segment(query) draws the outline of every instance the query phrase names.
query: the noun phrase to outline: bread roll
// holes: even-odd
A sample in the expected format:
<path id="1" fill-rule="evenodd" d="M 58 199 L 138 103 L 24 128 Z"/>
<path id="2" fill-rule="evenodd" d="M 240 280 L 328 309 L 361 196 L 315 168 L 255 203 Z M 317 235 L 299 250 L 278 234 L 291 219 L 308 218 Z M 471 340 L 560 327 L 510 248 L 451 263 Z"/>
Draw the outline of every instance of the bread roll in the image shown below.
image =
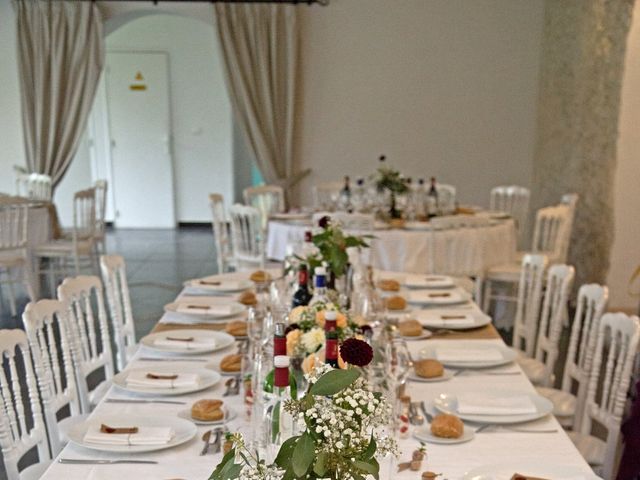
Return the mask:
<path id="1" fill-rule="evenodd" d="M 236 337 L 243 337 L 247 335 L 247 322 L 238 320 L 234 321 L 228 322 L 225 328 L 226 332 Z"/>
<path id="2" fill-rule="evenodd" d="M 223 358 L 220 363 L 220 367 L 221 371 L 226 372 L 240 372 L 242 363 L 242 354 L 231 354 L 224 357 Z"/>
<path id="3" fill-rule="evenodd" d="M 423 360 L 419 360 L 414 362 L 414 369 L 417 376 L 424 378 L 432 378 L 441 377 L 444 373 L 444 368 L 442 364 L 438 361 L 433 359 L 425 359 Z"/>
<path id="4" fill-rule="evenodd" d="M 222 409 L 223 401 L 216 399 L 203 399 L 194 403 L 191 408 L 191 414 L 192 418 L 202 421 L 213 421 L 222 420 L 224 417 L 224 413 Z"/>
<path id="5" fill-rule="evenodd" d="M 257 304 L 257 300 L 256 295 L 252 292 L 250 291 L 246 291 L 241 294 L 240 295 L 238 299 L 239 303 L 241 303 L 247 306 L 254 306 Z"/>
<path id="6" fill-rule="evenodd" d="M 264 271 L 260 270 L 253 272 L 250 277 L 250 280 L 256 283 L 263 283 L 269 281 L 271 278 L 270 274 Z"/>
<path id="7" fill-rule="evenodd" d="M 431 431 L 434 436 L 444 438 L 460 438 L 464 432 L 464 424 L 457 416 L 449 414 L 437 414 L 431 423 Z"/>
<path id="8" fill-rule="evenodd" d="M 403 336 L 419 336 L 423 334 L 423 329 L 421 323 L 414 319 L 411 319 L 400 322 L 398 325 L 399 333 Z"/>
<path id="9" fill-rule="evenodd" d="M 397 281 L 393 279 L 381 279 L 378 283 L 378 288 L 379 288 L 384 291 L 392 291 L 396 292 L 400 290 L 400 283 Z"/>
<path id="10" fill-rule="evenodd" d="M 385 303 L 388 310 L 404 310 L 407 305 L 406 300 L 401 296 L 393 296 L 385 299 Z"/>

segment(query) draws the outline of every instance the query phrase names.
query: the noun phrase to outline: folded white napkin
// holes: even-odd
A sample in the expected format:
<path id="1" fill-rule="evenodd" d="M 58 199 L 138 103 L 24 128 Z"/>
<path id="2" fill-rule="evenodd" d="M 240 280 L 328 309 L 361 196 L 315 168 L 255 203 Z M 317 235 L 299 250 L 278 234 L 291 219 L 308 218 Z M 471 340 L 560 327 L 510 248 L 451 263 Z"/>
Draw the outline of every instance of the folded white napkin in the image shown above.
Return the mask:
<path id="1" fill-rule="evenodd" d="M 423 326 L 430 327 L 469 327 L 475 325 L 475 318 L 473 315 L 466 313 L 442 313 L 435 311 L 422 311 L 416 314 L 416 318 Z"/>
<path id="2" fill-rule="evenodd" d="M 406 286 L 417 288 L 433 288 L 453 286 L 454 284 L 452 278 L 448 276 L 432 275 L 407 275 L 404 282 Z"/>
<path id="3" fill-rule="evenodd" d="M 161 389 L 172 388 L 187 388 L 197 386 L 200 378 L 198 374 L 192 373 L 187 373 L 157 372 L 136 370 L 129 373 L 126 378 L 126 385 L 132 387 L 140 387 L 152 389 L 155 388 Z M 166 376 L 177 375 L 177 379 L 155 379 L 146 377 L 148 373 L 161 376 Z"/>
<path id="4" fill-rule="evenodd" d="M 175 335 L 175 337 L 166 338 L 168 337 L 154 339 L 154 344 L 155 346 L 172 348 L 186 350 L 190 350 L 208 348 L 212 348 L 216 346 L 215 338 L 211 337 L 195 338 L 187 336 L 183 338 L 194 338 L 190 341 L 178 340 L 184 336 L 180 335 Z"/>
<path id="5" fill-rule="evenodd" d="M 195 286 L 199 288 L 205 289 L 220 290 L 239 290 L 245 288 L 246 282 L 237 281 L 231 280 L 222 280 L 218 281 L 212 280 L 199 279 L 191 282 L 191 286 Z"/>
<path id="6" fill-rule="evenodd" d="M 461 302 L 465 300 L 460 292 L 455 290 L 447 291 L 434 291 L 424 290 L 422 291 L 415 291 L 410 293 L 408 299 L 409 303 L 430 304 L 448 304 Z"/>
<path id="7" fill-rule="evenodd" d="M 234 313 L 231 304 L 215 304 L 207 305 L 192 303 L 178 303 L 176 310 L 179 313 L 194 315 L 214 315 L 219 316 L 230 315 Z"/>
<path id="8" fill-rule="evenodd" d="M 138 433 L 132 434 L 111 434 L 100 432 L 101 424 L 94 424 L 89 427 L 84 437 L 84 442 L 108 445 L 163 445 L 169 443 L 174 435 L 173 429 L 169 427 L 138 427 Z M 108 424 L 112 427 L 128 427 L 136 425 L 122 425 Z"/>
<path id="9" fill-rule="evenodd" d="M 452 362 L 471 363 L 493 361 L 500 361 L 504 358 L 502 354 L 498 349 L 486 348 L 475 348 L 471 347 L 465 348 L 442 347 L 435 350 L 437 360 L 444 362 Z"/>
<path id="10" fill-rule="evenodd" d="M 525 395 L 510 396 L 506 397 L 497 395 L 476 393 L 472 394 L 466 393 L 457 395 L 457 412 L 461 414 L 502 415 L 514 415 L 536 413 L 537 409 L 529 396 Z"/>

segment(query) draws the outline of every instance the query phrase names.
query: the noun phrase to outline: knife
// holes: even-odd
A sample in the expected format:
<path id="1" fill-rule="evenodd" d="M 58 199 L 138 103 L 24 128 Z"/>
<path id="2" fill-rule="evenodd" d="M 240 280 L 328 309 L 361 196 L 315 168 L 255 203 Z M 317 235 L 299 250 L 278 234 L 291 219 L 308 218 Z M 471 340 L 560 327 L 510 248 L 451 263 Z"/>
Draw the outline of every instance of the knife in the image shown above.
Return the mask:
<path id="1" fill-rule="evenodd" d="M 57 463 L 66 464 L 74 464 L 83 465 L 96 464 L 100 465 L 123 464 L 158 464 L 158 461 L 146 460 L 125 459 L 119 460 L 95 459 L 72 459 L 60 458 Z"/>
<path id="2" fill-rule="evenodd" d="M 187 403 L 183 401 L 165 400 L 161 400 L 131 399 L 106 398 L 105 403 L 131 403 L 148 404 L 150 403 L 167 404 L 183 405 Z"/>
<path id="3" fill-rule="evenodd" d="M 140 357 L 142 358 L 140 358 L 136 360 L 143 361 L 175 361 L 196 362 L 204 362 L 208 361 L 207 359 L 197 358 L 174 357 L 168 358 Z"/>

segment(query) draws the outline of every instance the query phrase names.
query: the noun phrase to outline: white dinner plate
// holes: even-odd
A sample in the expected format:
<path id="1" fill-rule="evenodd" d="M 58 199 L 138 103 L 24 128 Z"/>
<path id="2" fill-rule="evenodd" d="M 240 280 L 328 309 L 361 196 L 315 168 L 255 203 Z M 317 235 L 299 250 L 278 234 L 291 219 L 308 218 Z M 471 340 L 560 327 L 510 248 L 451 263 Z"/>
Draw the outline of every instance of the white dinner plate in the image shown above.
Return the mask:
<path id="1" fill-rule="evenodd" d="M 465 426 L 462 436 L 458 438 L 444 438 L 433 435 L 429 425 L 414 430 L 414 437 L 421 441 L 434 444 L 443 444 L 443 445 L 464 443 L 472 440 L 475 436 L 475 431 L 471 428 Z"/>
<path id="2" fill-rule="evenodd" d="M 502 359 L 498 360 L 474 361 L 469 362 L 461 361 L 446 361 L 438 360 L 446 366 L 454 368 L 471 369 L 478 369 L 494 367 L 510 363 L 516 359 L 517 353 L 512 349 L 503 345 L 474 345 L 472 349 L 480 349 L 497 350 L 502 354 Z M 419 352 L 420 358 L 428 358 L 437 359 L 436 352 L 436 348 L 447 348 L 441 344 L 437 347 L 433 345 L 428 345 Z"/>
<path id="3" fill-rule="evenodd" d="M 518 462 L 513 461 L 497 464 L 488 464 L 469 470 L 462 476 L 462 480 L 510 480 L 515 473 L 532 477 L 544 478 L 558 480 L 564 479 L 579 480 L 597 480 L 601 477 L 596 476 L 592 471 L 578 467 L 567 465 L 549 464 L 548 462 L 540 461 Z"/>
<path id="4" fill-rule="evenodd" d="M 227 302 L 230 306 L 230 310 L 228 314 L 213 314 L 209 313 L 205 314 L 199 313 L 193 313 L 193 314 L 182 311 L 178 311 L 179 305 L 210 305 L 214 303 L 205 297 L 189 297 L 189 300 L 182 298 L 182 299 L 168 304 L 164 306 L 165 311 L 177 313 L 183 315 L 205 319 L 224 319 L 238 315 L 246 311 L 246 306 L 243 305 L 237 302 Z"/>
<path id="5" fill-rule="evenodd" d="M 515 391 L 492 391 L 493 394 L 506 397 L 513 396 L 528 396 L 536 408 L 536 412 L 520 414 L 507 415 L 485 414 L 467 414 L 458 412 L 458 408 L 457 395 L 453 394 L 443 393 L 437 396 L 433 402 L 433 406 L 438 410 L 442 412 L 456 415 L 462 419 L 467 421 L 485 424 L 510 424 L 527 422 L 541 418 L 552 412 L 553 408 L 553 403 L 548 399 L 536 394 L 531 394 Z M 477 394 L 486 394 L 485 389 Z"/>
<path id="6" fill-rule="evenodd" d="M 251 281 L 246 279 L 236 280 L 226 280 L 213 276 L 190 280 L 185 282 L 184 285 L 188 287 L 200 290 L 207 291 L 214 293 L 237 293 L 251 288 L 255 285 Z M 212 282 L 212 284 L 203 284 L 202 281 L 208 282 Z M 219 284 L 213 284 L 214 282 Z"/>
<path id="7" fill-rule="evenodd" d="M 479 312 L 471 312 L 451 310 L 452 311 L 424 310 L 417 310 L 413 312 L 413 317 L 423 325 L 423 327 L 436 329 L 439 328 L 444 328 L 452 330 L 466 330 L 473 329 L 485 326 L 491 323 L 492 318 Z M 441 318 L 443 316 L 459 316 L 461 315 L 468 315 L 472 317 L 473 323 L 461 325 Z"/>
<path id="8" fill-rule="evenodd" d="M 455 287 L 455 283 L 451 277 L 442 275 L 423 275 L 412 274 L 404 276 L 403 284 L 407 287 L 413 289 L 446 289 Z"/>
<path id="9" fill-rule="evenodd" d="M 146 347 L 158 351 L 171 353 L 190 354 L 198 354 L 212 352 L 226 348 L 235 342 L 235 338 L 226 332 L 196 329 L 179 329 L 149 334 L 141 339 L 140 343 Z M 212 343 L 210 345 L 192 348 L 181 348 L 178 346 L 171 346 L 155 345 L 156 340 L 169 338 L 193 338 L 195 341 L 200 340 L 205 340 Z M 184 342 L 187 347 L 189 342 Z"/>
<path id="10" fill-rule="evenodd" d="M 143 453 L 171 448 L 182 444 L 192 439 L 197 434 L 197 428 L 194 423 L 183 419 L 170 416 L 155 416 L 149 415 L 127 416 L 120 415 L 114 416 L 101 415 L 73 426 L 68 433 L 69 440 L 79 446 L 103 452 L 126 453 Z M 90 425 L 99 425 L 103 423 L 107 425 L 149 427 L 169 427 L 173 429 L 174 435 L 168 443 L 160 445 L 108 445 L 96 443 L 85 442 L 84 437 Z"/>
<path id="11" fill-rule="evenodd" d="M 190 421 L 198 425 L 221 425 L 232 420 L 236 418 L 237 412 L 233 409 L 223 406 L 222 410 L 226 416 L 221 420 L 211 421 L 200 420 L 196 419 L 191 416 L 191 410 L 189 409 L 180 410 L 178 413 L 179 417 Z"/>
<path id="12" fill-rule="evenodd" d="M 220 381 L 221 377 L 218 372 L 204 368 L 191 368 L 184 366 L 180 366 L 179 372 L 177 372 L 175 367 L 156 366 L 152 368 L 144 368 L 130 369 L 120 372 L 113 377 L 113 384 L 124 390 L 137 393 L 156 395 L 180 395 L 200 391 L 211 387 L 215 385 Z M 148 388 L 127 386 L 126 379 L 128 374 L 134 371 L 138 371 L 158 373 L 196 373 L 200 376 L 198 384 L 193 386 L 180 388 Z"/>
<path id="13" fill-rule="evenodd" d="M 453 378 L 453 371 L 448 369 L 444 369 L 443 375 L 438 377 L 428 378 L 418 376 L 413 370 L 409 373 L 408 378 L 409 380 L 414 382 L 429 383 L 435 383 L 447 381 Z"/>
<path id="14" fill-rule="evenodd" d="M 407 302 L 411 304 L 429 306 L 443 306 L 463 304 L 469 302 L 471 295 L 467 292 L 461 289 L 431 289 L 429 290 L 413 290 L 407 293 L 406 298 Z"/>
<path id="15" fill-rule="evenodd" d="M 311 218 L 311 214 L 303 212 L 285 212 L 277 213 L 277 212 L 269 215 L 270 219 L 275 220 L 305 220 Z"/>
<path id="16" fill-rule="evenodd" d="M 418 231 L 427 230 L 431 230 L 431 225 L 429 222 L 425 222 L 413 221 L 411 222 L 405 222 L 404 227 L 405 230 L 414 230 Z"/>

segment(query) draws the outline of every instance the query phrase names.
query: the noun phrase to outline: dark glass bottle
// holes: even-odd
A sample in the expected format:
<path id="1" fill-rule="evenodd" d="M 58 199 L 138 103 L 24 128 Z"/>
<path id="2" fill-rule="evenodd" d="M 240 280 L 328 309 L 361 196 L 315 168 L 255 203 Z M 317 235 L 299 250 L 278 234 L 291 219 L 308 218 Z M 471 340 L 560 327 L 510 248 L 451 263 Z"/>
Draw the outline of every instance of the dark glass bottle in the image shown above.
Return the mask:
<path id="1" fill-rule="evenodd" d="M 308 284 L 309 274 L 306 264 L 301 264 L 298 271 L 298 288 L 294 294 L 292 300 L 292 307 L 294 308 L 298 306 L 307 306 L 309 303 L 312 297 Z"/>
<path id="2" fill-rule="evenodd" d="M 325 359 L 326 363 L 334 368 L 339 368 L 338 361 L 338 335 L 336 329 L 326 332 L 325 355 Z"/>

